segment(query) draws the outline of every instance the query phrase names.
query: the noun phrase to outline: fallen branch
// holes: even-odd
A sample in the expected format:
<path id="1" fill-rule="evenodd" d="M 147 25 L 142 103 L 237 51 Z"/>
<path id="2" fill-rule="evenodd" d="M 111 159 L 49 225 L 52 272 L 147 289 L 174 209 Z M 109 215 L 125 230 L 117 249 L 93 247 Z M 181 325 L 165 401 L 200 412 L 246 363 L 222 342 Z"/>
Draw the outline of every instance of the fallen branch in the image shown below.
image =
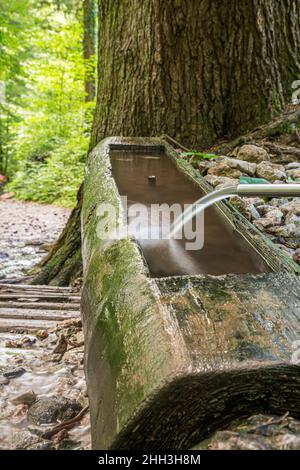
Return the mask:
<path id="1" fill-rule="evenodd" d="M 89 409 L 89 405 L 88 405 L 82 409 L 75 417 L 59 424 L 55 426 L 50 430 L 43 433 L 41 437 L 44 439 L 50 439 L 56 434 L 62 430 L 65 429 L 67 430 L 73 428 L 76 423 L 81 421 L 81 420 L 86 413 Z"/>

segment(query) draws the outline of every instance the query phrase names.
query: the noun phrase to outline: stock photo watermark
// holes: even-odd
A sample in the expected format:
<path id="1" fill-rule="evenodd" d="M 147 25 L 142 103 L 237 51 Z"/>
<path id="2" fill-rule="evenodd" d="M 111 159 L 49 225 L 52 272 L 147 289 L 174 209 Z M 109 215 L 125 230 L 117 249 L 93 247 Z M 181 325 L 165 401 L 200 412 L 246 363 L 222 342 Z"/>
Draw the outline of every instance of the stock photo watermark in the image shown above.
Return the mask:
<path id="1" fill-rule="evenodd" d="M 100 204 L 97 208 L 97 215 L 99 220 L 97 226 L 97 234 L 99 238 L 109 243 L 129 237 L 139 240 L 145 240 L 156 242 L 170 240 L 183 240 L 187 251 L 202 250 L 204 243 L 204 211 L 197 212 L 195 206 L 187 204 L 183 206 L 178 203 L 170 205 L 165 203 L 161 204 L 151 204 L 147 205 L 139 203 L 133 203 L 124 195 L 122 202 L 123 211 L 109 203 Z"/>

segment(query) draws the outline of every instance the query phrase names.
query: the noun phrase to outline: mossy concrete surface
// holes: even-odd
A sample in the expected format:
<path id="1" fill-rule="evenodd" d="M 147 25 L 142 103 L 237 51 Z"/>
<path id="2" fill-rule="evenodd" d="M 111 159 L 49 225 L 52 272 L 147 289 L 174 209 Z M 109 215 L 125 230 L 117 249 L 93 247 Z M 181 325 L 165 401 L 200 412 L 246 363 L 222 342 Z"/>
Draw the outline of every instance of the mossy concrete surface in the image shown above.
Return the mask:
<path id="1" fill-rule="evenodd" d="M 109 145 L 161 145 L 160 139 L 139 139 L 109 138 L 100 143 L 90 155 L 85 177 L 82 217 L 82 246 L 84 266 L 84 284 L 82 298 L 82 310 L 86 348 L 85 363 L 91 414 L 93 447 L 99 449 L 115 448 L 124 449 L 181 449 L 190 448 L 215 430 L 229 423 L 235 418 L 257 412 L 283 413 L 288 410 L 295 416 L 300 416 L 300 384 L 299 367 L 291 363 L 294 341 L 300 340 L 298 279 L 290 266 L 283 266 L 282 272 L 257 275 L 187 276 L 151 280 L 140 252 L 134 240 L 123 239 L 108 245 L 105 239 L 108 228 L 101 223 L 97 209 L 101 203 L 110 203 L 122 217 L 121 201 L 110 170 Z"/>

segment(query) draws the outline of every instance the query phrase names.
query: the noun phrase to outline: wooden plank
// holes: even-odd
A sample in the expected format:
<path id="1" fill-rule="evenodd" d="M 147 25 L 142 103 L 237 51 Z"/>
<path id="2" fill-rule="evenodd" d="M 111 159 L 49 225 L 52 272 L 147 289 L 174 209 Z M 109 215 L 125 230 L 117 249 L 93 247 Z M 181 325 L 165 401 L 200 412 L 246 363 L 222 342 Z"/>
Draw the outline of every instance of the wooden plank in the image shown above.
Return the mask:
<path id="1" fill-rule="evenodd" d="M 50 293 L 26 293 L 22 292 L 18 293 L 4 293 L 0 292 L 0 299 L 35 299 L 33 298 L 40 299 L 56 299 L 58 302 L 61 298 L 62 302 L 67 300 L 71 302 L 80 302 L 80 296 L 58 293 L 60 294 Z"/>
<path id="2" fill-rule="evenodd" d="M 7 300 L 6 302 L 0 302 L 0 308 L 19 308 L 23 309 L 56 310 L 68 311 L 71 310 L 76 310 L 80 311 L 80 303 L 63 303 L 41 302 L 19 302 L 11 301 Z"/>
<path id="3" fill-rule="evenodd" d="M 35 320 L 10 319 L 0 319 L 0 332 L 14 331 L 23 330 L 30 331 L 42 329 L 51 329 L 56 327 L 58 322 L 57 321 Z"/>
<path id="4" fill-rule="evenodd" d="M 77 288 L 67 287 L 52 286 L 42 285 L 36 285 L 6 284 L 0 283 L 0 290 L 22 290 L 37 291 L 35 290 L 47 291 L 52 292 L 50 291 L 59 292 L 67 292 L 65 293 L 72 292 L 78 292 Z"/>
<path id="5" fill-rule="evenodd" d="M 80 311 L 64 311 L 46 310 L 26 309 L 28 310 L 20 309 L 0 308 L 0 319 L 7 318 L 7 319 L 11 318 L 11 319 L 15 318 L 26 319 L 49 320 L 62 321 L 66 319 L 75 318 L 80 318 Z"/>

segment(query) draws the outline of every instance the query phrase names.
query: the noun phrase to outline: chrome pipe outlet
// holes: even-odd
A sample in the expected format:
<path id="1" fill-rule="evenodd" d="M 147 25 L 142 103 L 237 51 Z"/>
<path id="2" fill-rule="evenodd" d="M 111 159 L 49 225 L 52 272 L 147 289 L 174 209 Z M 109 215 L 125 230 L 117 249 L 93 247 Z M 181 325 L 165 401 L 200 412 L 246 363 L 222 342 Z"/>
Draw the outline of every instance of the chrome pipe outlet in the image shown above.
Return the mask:
<path id="1" fill-rule="evenodd" d="M 239 184 L 236 188 L 236 194 L 240 196 L 254 197 L 255 196 L 278 197 L 300 197 L 300 184 L 292 183 L 290 184 Z"/>

